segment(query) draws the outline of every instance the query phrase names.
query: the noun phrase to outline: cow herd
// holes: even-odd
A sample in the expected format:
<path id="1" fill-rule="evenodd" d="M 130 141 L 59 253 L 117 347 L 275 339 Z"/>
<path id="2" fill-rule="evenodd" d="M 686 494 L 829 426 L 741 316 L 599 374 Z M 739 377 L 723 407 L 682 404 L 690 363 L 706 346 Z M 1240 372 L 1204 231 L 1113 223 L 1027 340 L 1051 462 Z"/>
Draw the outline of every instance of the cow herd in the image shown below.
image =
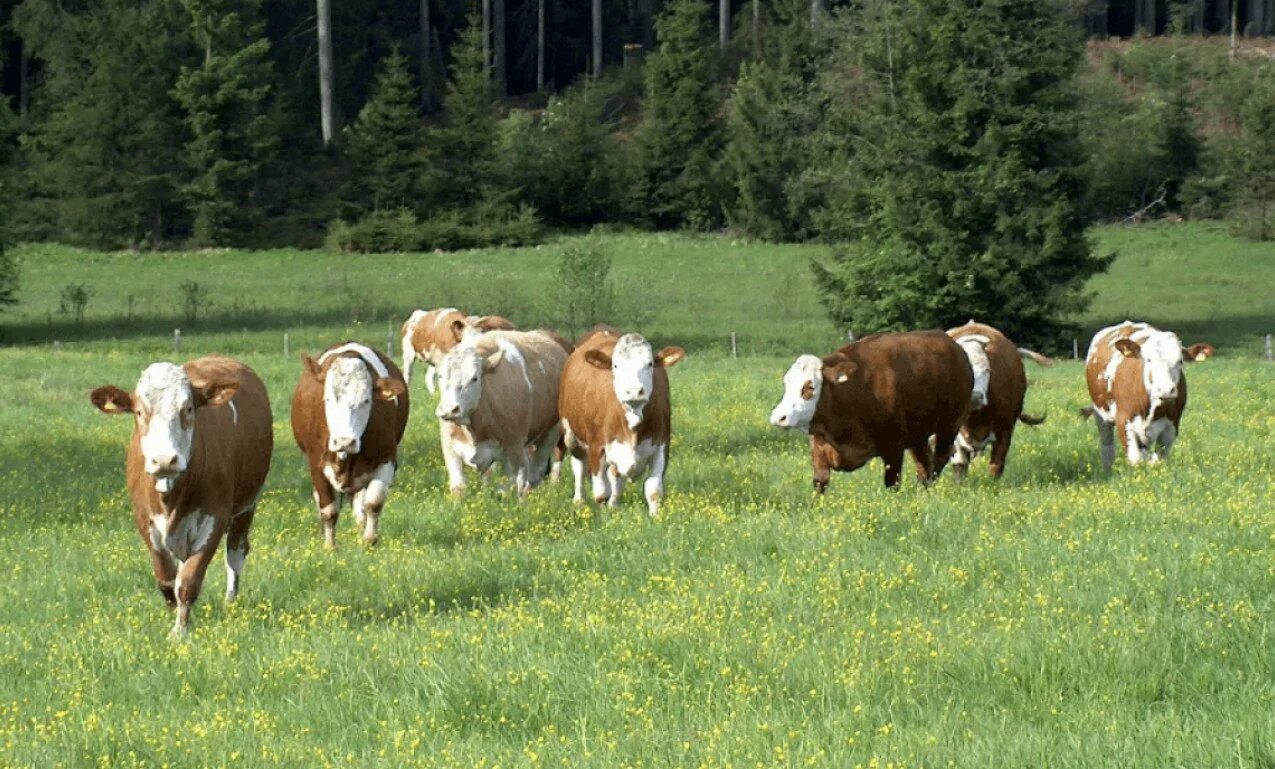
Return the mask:
<path id="1" fill-rule="evenodd" d="M 583 503 L 586 475 L 593 501 L 617 506 L 625 483 L 642 477 L 648 512 L 655 517 L 663 497 L 671 432 L 669 369 L 686 356 L 679 346 L 655 350 L 643 336 L 600 325 L 573 343 L 548 330 L 521 331 L 499 316 L 469 316 L 451 308 L 413 313 L 402 328 L 402 363 L 354 341 L 333 345 L 315 358 L 304 356 L 290 411 L 294 437 L 307 462 L 325 542 L 333 548 L 341 505 L 348 501 L 364 541 L 377 542 L 379 520 L 399 465 L 397 451 L 409 421 L 411 368 L 425 363 L 426 387 L 437 395 L 436 415 L 450 492 L 463 494 L 467 467 L 482 475 L 499 466 L 517 494 L 525 494 L 546 478 L 557 479 L 564 456 L 572 462 L 575 502 Z M 1026 385 L 1022 358 L 1052 366 L 1050 359 L 1015 345 L 995 328 L 972 322 L 952 330 L 873 334 L 825 356 L 800 355 L 783 377 L 784 395 L 769 417 L 774 426 L 808 433 L 815 490 L 825 492 L 832 470 L 852 471 L 881 456 L 887 487 L 899 484 L 905 451 L 912 454 L 920 481 L 931 483 L 949 462 L 962 478 L 971 460 L 990 445 L 990 474 L 1002 474 L 1016 423 L 1040 424 L 1022 411 Z M 125 468 L 137 529 L 148 549 L 160 593 L 177 611 L 173 635 L 184 636 L 208 566 L 224 536 L 228 600 L 234 600 L 249 547 L 249 531 L 273 453 L 272 412 L 264 384 L 250 368 L 229 358 L 209 356 L 183 364 L 155 363 L 144 370 L 132 392 L 108 385 L 92 391 L 91 402 L 107 414 L 131 413 L 135 420 Z M 1110 469 L 1117 434 L 1131 463 L 1168 456 L 1187 400 L 1183 360 L 1208 358 L 1214 350 L 1206 344 L 1184 350 L 1175 334 L 1128 321 L 1098 332 L 1089 349 L 1085 371 L 1093 406 L 1081 412 L 1098 423 L 1104 465 Z"/>

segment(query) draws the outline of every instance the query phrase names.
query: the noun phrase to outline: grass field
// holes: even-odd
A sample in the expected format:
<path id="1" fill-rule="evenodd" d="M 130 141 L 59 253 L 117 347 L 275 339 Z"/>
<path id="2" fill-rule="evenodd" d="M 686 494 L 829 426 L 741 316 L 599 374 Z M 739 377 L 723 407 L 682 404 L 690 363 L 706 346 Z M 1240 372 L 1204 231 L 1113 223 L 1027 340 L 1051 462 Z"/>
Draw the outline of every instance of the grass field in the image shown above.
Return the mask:
<path id="1" fill-rule="evenodd" d="M 1101 231 L 1099 241 L 1122 252 L 1086 323 L 1140 317 L 1174 319 L 1230 354 L 1187 369 L 1191 400 L 1171 463 L 1101 474 L 1094 428 L 1074 415 L 1085 398 L 1079 363 L 1029 369 L 1028 410 L 1049 414 L 1044 426 L 1020 429 L 1004 479 L 992 483 L 981 460 L 966 484 L 882 490 L 880 463 L 835 478 L 826 499 L 812 498 L 804 439 L 766 426 L 783 371 L 798 350 L 831 348 L 837 335 L 811 304 L 803 250 L 729 245 L 715 239 L 615 236 L 616 272 L 659 307 L 646 324 L 658 343 L 687 343 L 693 354 L 672 372 L 675 431 L 665 508 L 653 523 L 634 488 L 616 513 L 571 506 L 569 484 L 541 487 L 521 503 L 480 484 L 461 502 L 449 501 L 429 399 L 420 388 L 376 549 L 362 547 L 345 515 L 336 553 L 323 550 L 301 457 L 291 441 L 286 407 L 300 364 L 279 350 L 283 329 L 292 329 L 294 351 L 352 334 L 379 345 L 390 306 L 482 301 L 465 276 L 494 275 L 498 294 L 533 311 L 554 249 L 463 255 L 342 259 L 300 253 L 130 256 L 27 250 L 25 307 L 7 330 L 18 346 L 0 350 L 0 375 L 7 384 L 0 429 L 0 767 L 984 767 L 1275 766 L 1275 513 L 1269 485 L 1275 472 L 1275 368 L 1256 359 L 1260 329 L 1275 319 L 1271 248 L 1236 243 L 1209 227 Z M 130 423 L 94 412 L 85 393 L 99 383 L 131 384 L 144 364 L 167 349 L 175 283 L 192 276 L 265 311 L 216 317 L 186 335 L 188 351 L 234 350 L 262 374 L 274 398 L 277 448 L 238 604 L 225 605 L 223 569 L 211 568 L 187 644 L 166 641 L 170 625 L 131 520 L 120 471 Z M 42 316 L 60 286 L 75 278 L 98 290 L 82 328 Z M 378 277 L 361 303 L 311 289 L 341 285 L 341 274 Z M 149 314 L 120 329 L 127 293 L 150 298 Z M 736 361 L 722 354 L 729 330 L 739 330 L 747 354 Z M 1173 274 L 1131 287 L 1144 272 Z"/>

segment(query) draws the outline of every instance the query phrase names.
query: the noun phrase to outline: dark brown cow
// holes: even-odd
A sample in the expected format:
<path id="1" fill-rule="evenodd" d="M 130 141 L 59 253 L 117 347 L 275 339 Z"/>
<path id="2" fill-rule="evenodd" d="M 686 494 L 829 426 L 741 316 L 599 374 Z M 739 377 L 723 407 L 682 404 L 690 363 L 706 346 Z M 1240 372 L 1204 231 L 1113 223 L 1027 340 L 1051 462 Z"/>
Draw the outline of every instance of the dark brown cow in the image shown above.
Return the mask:
<path id="1" fill-rule="evenodd" d="M 1093 338 L 1086 359 L 1086 379 L 1093 406 L 1082 410 L 1082 415 L 1094 417 L 1098 427 L 1101 454 L 1105 470 L 1110 470 L 1114 460 L 1114 435 L 1118 433 L 1130 464 L 1137 464 L 1144 460 L 1155 462 L 1169 454 L 1176 439 L 1187 398 L 1187 383 L 1183 368 L 1182 348 L 1179 338 L 1171 332 L 1161 331 L 1145 323 L 1127 322 L 1100 330 Z"/>
<path id="2" fill-rule="evenodd" d="M 1189 361 L 1200 362 L 1208 359 L 1214 356 L 1216 352 L 1216 348 L 1212 345 L 1208 343 L 1196 343 L 1185 349 L 1184 354 L 1184 360 Z"/>
<path id="3" fill-rule="evenodd" d="M 378 521 L 397 468 L 397 447 L 404 434 L 411 406 L 405 380 L 391 359 L 363 345 L 349 342 L 328 348 L 317 360 L 303 356 L 303 371 L 293 396 L 291 421 L 295 439 L 307 459 L 326 544 L 335 548 L 335 529 L 343 497 L 351 495 L 356 523 L 363 529 L 363 540 L 373 545 L 378 539 Z"/>
<path id="4" fill-rule="evenodd" d="M 830 480 L 830 470 L 853 471 L 878 455 L 885 461 L 885 485 L 890 488 L 899 484 L 904 451 L 909 450 L 916 461 L 918 477 L 925 483 L 938 477 L 951 454 L 954 441 L 969 410 L 973 378 L 969 361 L 959 346 L 941 330 L 869 335 L 821 359 L 810 354 L 799 357 L 784 377 L 785 395 L 769 417 L 776 427 L 799 429 L 809 433 L 815 489 L 823 494 Z M 933 452 L 928 441 L 933 436 L 936 441 Z"/>
<path id="5" fill-rule="evenodd" d="M 108 414 L 133 413 L 135 421 L 126 461 L 126 480 L 132 500 L 136 527 L 151 555 L 154 574 L 163 598 L 178 610 L 172 635 L 182 637 L 189 631 L 189 612 L 198 598 L 207 569 L 222 538 L 226 535 L 227 600 L 234 600 L 249 547 L 249 532 L 271 459 L 273 439 L 271 410 L 265 387 L 253 371 L 235 360 L 205 356 L 182 365 L 158 362 L 145 369 L 132 393 L 113 386 L 98 387 L 90 394 L 94 406 Z"/>
<path id="6" fill-rule="evenodd" d="M 650 516 L 656 516 L 664 493 L 663 478 L 666 470 L 671 429 L 671 409 L 667 369 L 686 356 L 681 347 L 666 347 L 655 353 L 643 336 L 600 329 L 584 337 L 571 355 L 563 370 L 558 406 L 562 421 L 564 441 L 572 457 L 575 502 L 582 502 L 586 460 L 594 499 L 599 503 L 607 499 L 611 507 L 617 507 L 625 479 L 634 479 L 646 469 L 644 490 Z"/>
<path id="7" fill-rule="evenodd" d="M 971 395 L 971 410 L 956 439 L 952 461 L 952 470 L 954 477 L 963 478 L 970 463 L 989 443 L 993 445 L 990 458 L 990 473 L 994 478 L 1002 475 L 1017 421 L 1034 426 L 1045 420 L 1022 413 L 1027 381 L 1021 358 L 1030 358 L 1042 366 L 1053 366 L 1052 360 L 1031 350 L 1018 348 L 996 328 L 972 321 L 947 331 L 969 358 L 974 377 L 974 385 Z"/>

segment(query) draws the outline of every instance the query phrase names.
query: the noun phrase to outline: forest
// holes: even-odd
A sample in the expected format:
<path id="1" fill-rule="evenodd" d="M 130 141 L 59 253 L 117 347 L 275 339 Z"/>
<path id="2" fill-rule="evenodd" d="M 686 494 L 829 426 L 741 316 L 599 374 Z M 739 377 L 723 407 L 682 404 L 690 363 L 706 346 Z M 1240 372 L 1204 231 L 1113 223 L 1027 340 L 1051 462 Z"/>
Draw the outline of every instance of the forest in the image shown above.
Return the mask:
<path id="1" fill-rule="evenodd" d="M 356 252 L 417 252 L 538 243 L 555 233 L 606 227 L 727 231 L 758 241 L 837 243 L 835 256 L 812 265 L 830 316 L 875 329 L 940 323 L 959 308 L 998 317 L 1008 330 L 1049 336 L 1084 305 L 1083 283 L 1110 263 L 1085 238 L 1088 225 L 1168 216 L 1227 219 L 1243 234 L 1265 240 L 1271 227 L 1267 203 L 1275 185 L 1275 99 L 1265 37 L 1275 26 L 1275 0 L 1048 0 L 853 0 L 421 0 L 414 2 L 319 0 L 20 0 L 0 6 L 0 240 L 135 250 L 293 245 Z M 15 300 L 19 266 L 0 256 L 0 307 Z M 908 285 L 887 285 L 902 266 Z"/>

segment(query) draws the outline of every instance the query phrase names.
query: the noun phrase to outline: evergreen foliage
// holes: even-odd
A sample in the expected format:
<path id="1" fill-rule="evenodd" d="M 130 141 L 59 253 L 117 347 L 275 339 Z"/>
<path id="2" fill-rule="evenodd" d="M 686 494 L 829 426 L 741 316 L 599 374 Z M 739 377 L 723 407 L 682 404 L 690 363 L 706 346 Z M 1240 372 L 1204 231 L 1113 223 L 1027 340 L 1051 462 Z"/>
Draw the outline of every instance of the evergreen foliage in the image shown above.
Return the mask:
<path id="1" fill-rule="evenodd" d="M 186 161 L 193 177 L 182 190 L 193 215 L 193 240 L 206 245 L 240 242 L 259 218 L 257 194 L 262 173 L 278 148 L 278 130 L 270 111 L 274 72 L 260 14 L 261 0 L 182 0 L 189 13 L 193 35 L 203 52 L 199 66 L 184 67 L 172 92 L 182 106 L 190 136 L 185 146 Z"/>
<path id="2" fill-rule="evenodd" d="M 446 117 L 444 125 L 433 130 L 429 138 L 433 182 L 430 187 L 434 194 L 436 207 L 468 207 L 493 192 L 489 188 L 494 180 L 495 165 L 494 148 L 498 130 L 496 117 L 492 106 L 488 67 L 483 60 L 482 20 L 479 16 L 470 14 L 467 25 L 452 49 L 452 68 L 443 107 Z"/>
<path id="3" fill-rule="evenodd" d="M 1071 82 L 1082 55 L 1081 40 L 1058 5 L 1052 2 L 1023 3 L 1012 0 L 905 0 L 881 4 L 876 13 L 865 13 L 839 44 L 857 58 L 854 109 L 857 145 L 844 172 L 854 183 L 837 209 L 859 213 L 843 225 L 856 244 L 827 265 L 813 265 L 825 306 L 834 320 L 861 333 L 878 330 L 948 326 L 974 317 L 1002 328 L 1012 337 L 1037 341 L 1058 335 L 1065 319 L 1086 306 L 1083 284 L 1110 262 L 1091 253 L 1080 208 L 1085 182 L 1077 172 L 1085 160 L 1076 136 L 1077 105 Z"/>
<path id="4" fill-rule="evenodd" d="M 1268 65 L 1255 80 L 1253 90 L 1243 105 L 1241 133 L 1238 145 L 1238 167 L 1234 179 L 1233 195 L 1235 202 L 1233 218 L 1241 234 L 1257 240 L 1275 239 L 1275 73 Z"/>
<path id="5" fill-rule="evenodd" d="M 671 0 L 655 24 L 660 45 L 645 63 L 645 96 L 642 121 L 636 139 L 638 178 L 634 185 L 634 212 L 638 218 L 660 227 L 708 228 L 720 219 L 720 190 L 715 186 L 714 173 L 722 139 L 717 117 L 720 102 L 714 79 L 714 48 L 707 23 L 708 5 L 702 0 Z"/>
<path id="6" fill-rule="evenodd" d="M 15 155 L 14 140 L 16 130 L 15 121 L 6 102 L 0 98 L 0 311 L 9 306 L 17 303 L 17 291 L 19 284 L 19 265 L 11 253 L 6 250 L 8 239 L 8 214 L 15 199 L 13 161 Z"/>
<path id="7" fill-rule="evenodd" d="M 371 96 L 353 124 L 346 127 L 346 148 L 353 172 L 352 184 L 356 211 L 395 210 L 413 206 L 417 200 L 426 166 L 424 154 L 425 138 L 418 110 L 419 94 L 413 83 L 408 58 L 395 50 L 383 63 Z"/>

